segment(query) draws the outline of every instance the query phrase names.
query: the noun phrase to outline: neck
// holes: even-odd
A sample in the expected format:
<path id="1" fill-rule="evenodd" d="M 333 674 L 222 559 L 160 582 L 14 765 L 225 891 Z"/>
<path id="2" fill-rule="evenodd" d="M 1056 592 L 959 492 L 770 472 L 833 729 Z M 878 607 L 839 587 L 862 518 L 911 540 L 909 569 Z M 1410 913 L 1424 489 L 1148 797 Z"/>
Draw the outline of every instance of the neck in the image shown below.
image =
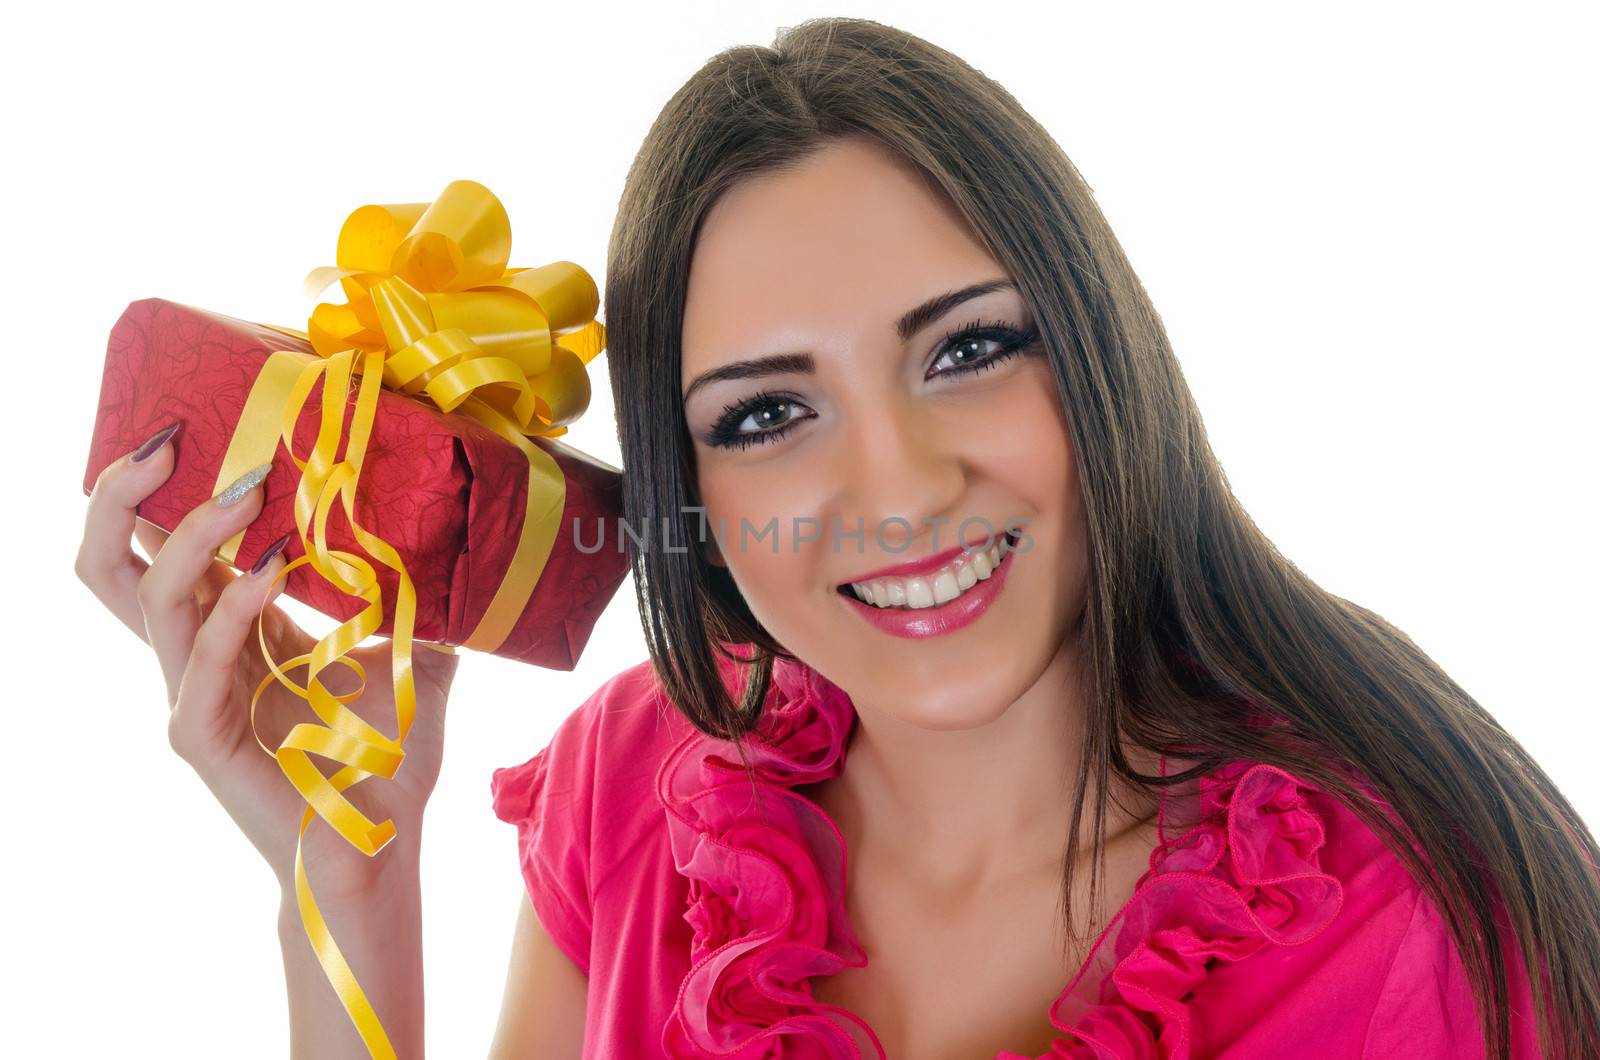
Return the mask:
<path id="1" fill-rule="evenodd" d="M 991 723 L 958 731 L 934 731 L 899 720 L 893 714 L 856 701 L 858 721 L 846 754 L 846 769 L 815 794 L 843 832 L 854 863 L 863 858 L 908 873 L 927 887 L 946 893 L 970 893 L 1023 873 L 1058 874 L 1070 821 L 1070 802 L 1082 744 L 1084 709 L 1073 656 L 1063 649 L 1034 683 Z M 1105 844 L 1154 817 L 1156 798 L 1142 793 L 1125 811 L 1114 800 L 1108 805 Z M 1080 850 L 1087 854 L 1092 843 L 1092 807 L 1095 794 L 1092 780 L 1087 792 Z"/>

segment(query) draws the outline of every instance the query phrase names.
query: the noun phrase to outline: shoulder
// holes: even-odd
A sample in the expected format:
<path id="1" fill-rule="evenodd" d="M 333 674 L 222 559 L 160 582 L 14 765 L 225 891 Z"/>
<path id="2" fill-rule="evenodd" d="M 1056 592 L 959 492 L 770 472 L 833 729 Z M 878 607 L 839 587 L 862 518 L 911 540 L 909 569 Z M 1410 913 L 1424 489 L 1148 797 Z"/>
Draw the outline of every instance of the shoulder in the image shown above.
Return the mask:
<path id="1" fill-rule="evenodd" d="M 1229 875 L 1272 941 L 1255 958 L 1217 975 L 1205 1028 L 1238 1045 L 1270 1026 L 1312 1032 L 1335 1052 L 1376 1060 L 1405 1056 L 1482 1057 L 1483 1049 L 1475 996 L 1461 955 L 1441 909 L 1382 831 L 1334 794 L 1295 773 L 1261 763 L 1241 763 L 1219 772 L 1212 810 L 1226 809 Z M 1508 959 L 1514 1057 L 1537 1057 L 1531 1002 L 1517 944 L 1500 910 L 1500 938 Z M 1362 780 L 1355 778 L 1381 817 L 1395 824 L 1426 867 L 1429 859 L 1395 811 Z"/>
<path id="2" fill-rule="evenodd" d="M 1308 786 L 1311 799 L 1330 829 L 1325 861 L 1343 880 L 1347 906 L 1341 913 L 1354 953 L 1370 948 L 1383 955 L 1383 961 L 1369 967 L 1372 998 L 1360 1055 L 1368 1060 L 1424 1055 L 1478 1058 L 1485 1055 L 1477 1001 L 1465 962 L 1443 910 L 1399 854 L 1374 827 L 1332 795 Z M 1505 962 L 1511 1055 L 1516 1060 L 1539 1057 L 1534 1002 L 1518 939 L 1503 903 L 1493 905 L 1494 927 Z M 1374 797 L 1380 815 L 1396 824 L 1427 872 L 1432 861 L 1390 804 Z"/>
<path id="3" fill-rule="evenodd" d="M 669 750 L 693 729 L 667 699 L 649 658 L 627 667 L 605 680 L 559 724 L 548 744 L 523 763 L 495 770 L 490 781 L 494 811 L 503 821 L 540 828 L 543 843 L 561 843 L 584 854 L 590 892 L 647 832 L 661 829 L 661 812 L 654 788 L 656 772 Z"/>
<path id="4" fill-rule="evenodd" d="M 607 788 L 604 811 L 619 803 L 631 807 L 644 804 L 633 797 L 651 795 L 656 770 L 669 749 L 694 729 L 668 700 L 651 661 L 647 659 L 625 668 L 605 681 L 564 720 L 551 741 L 551 753 L 576 775 L 603 783 Z"/>
<path id="5" fill-rule="evenodd" d="M 1152 995 L 1162 999 L 1163 1018 L 1149 1030 L 1159 1039 L 1187 1040 L 1197 1055 L 1272 1055 L 1286 1035 L 1319 1042 L 1329 1056 L 1459 1055 L 1449 1050 L 1384 1053 L 1381 1028 L 1410 1029 L 1413 1041 L 1448 1041 L 1463 997 L 1454 978 L 1429 979 L 1420 954 L 1441 941 L 1425 907 L 1422 888 L 1376 827 L 1340 798 L 1295 772 L 1267 763 L 1236 760 L 1204 775 L 1163 803 L 1178 821 L 1151 859 L 1153 874 L 1136 892 L 1090 975 L 1077 984 L 1066 1004 L 1092 1033 L 1121 1019 L 1129 1005 L 1143 1009 Z M 1111 1000 L 1092 993 L 1099 982 L 1110 982 Z M 1366 1045 L 1370 1025 L 1380 1044 Z M 1174 959 L 1186 974 L 1171 975 Z M 1380 801 L 1380 815 L 1393 815 Z"/>

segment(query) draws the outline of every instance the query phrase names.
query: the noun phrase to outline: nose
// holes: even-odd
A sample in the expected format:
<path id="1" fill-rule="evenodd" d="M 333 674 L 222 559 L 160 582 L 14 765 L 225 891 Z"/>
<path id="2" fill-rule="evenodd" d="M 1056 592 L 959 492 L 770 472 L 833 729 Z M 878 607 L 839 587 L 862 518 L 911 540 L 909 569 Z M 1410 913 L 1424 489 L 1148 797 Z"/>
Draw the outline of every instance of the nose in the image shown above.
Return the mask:
<path id="1" fill-rule="evenodd" d="M 938 548 L 956 545 L 958 503 L 967 487 L 968 469 L 963 457 L 961 439 L 911 395 L 875 389 L 872 398 L 853 401 L 842 411 L 848 423 L 838 434 L 840 445 L 834 456 L 837 490 L 833 506 L 841 536 L 835 546 L 842 553 L 909 557 L 934 550 L 930 545 L 938 519 Z M 859 525 L 865 528 L 861 539 L 841 535 L 855 531 Z M 831 533 L 835 525 L 830 521 L 826 529 Z"/>

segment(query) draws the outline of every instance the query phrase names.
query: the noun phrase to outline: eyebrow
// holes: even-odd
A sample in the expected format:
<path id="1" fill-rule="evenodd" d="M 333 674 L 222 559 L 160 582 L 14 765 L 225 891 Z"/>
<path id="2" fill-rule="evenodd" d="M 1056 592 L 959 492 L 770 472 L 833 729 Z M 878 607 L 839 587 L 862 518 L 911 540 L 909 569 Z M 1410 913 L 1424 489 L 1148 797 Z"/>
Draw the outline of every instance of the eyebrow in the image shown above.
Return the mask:
<path id="1" fill-rule="evenodd" d="M 728 363 L 705 372 L 692 381 L 682 397 L 685 403 L 699 388 L 716 382 L 756 378 L 779 374 L 806 374 L 815 370 L 813 355 L 804 351 L 775 354 Z M 999 290 L 1018 290 L 1010 279 L 1000 278 L 974 284 L 933 297 L 904 313 L 895 323 L 897 335 L 903 343 L 930 324 L 964 303 Z"/>

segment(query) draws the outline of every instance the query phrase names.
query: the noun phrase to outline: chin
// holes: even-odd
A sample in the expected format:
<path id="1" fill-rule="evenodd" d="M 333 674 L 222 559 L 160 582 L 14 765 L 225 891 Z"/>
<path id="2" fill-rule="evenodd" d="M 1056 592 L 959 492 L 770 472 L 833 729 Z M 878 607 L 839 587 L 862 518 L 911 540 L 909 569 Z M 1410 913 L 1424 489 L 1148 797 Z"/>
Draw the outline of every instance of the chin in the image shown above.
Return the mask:
<path id="1" fill-rule="evenodd" d="M 836 682 L 856 704 L 871 704 L 878 715 L 927 731 L 956 732 L 981 728 L 997 721 L 1031 684 L 1021 667 L 1010 666 L 1005 673 L 991 667 L 983 670 L 981 677 L 974 677 L 974 668 L 945 657 L 921 672 L 867 660 L 841 671 Z"/>
<path id="2" fill-rule="evenodd" d="M 970 699 L 959 702 L 931 702 L 926 699 L 895 708 L 895 717 L 906 725 L 933 732 L 958 732 L 982 728 L 998 720 L 1015 697 L 998 699 L 991 703 L 976 703 Z"/>

